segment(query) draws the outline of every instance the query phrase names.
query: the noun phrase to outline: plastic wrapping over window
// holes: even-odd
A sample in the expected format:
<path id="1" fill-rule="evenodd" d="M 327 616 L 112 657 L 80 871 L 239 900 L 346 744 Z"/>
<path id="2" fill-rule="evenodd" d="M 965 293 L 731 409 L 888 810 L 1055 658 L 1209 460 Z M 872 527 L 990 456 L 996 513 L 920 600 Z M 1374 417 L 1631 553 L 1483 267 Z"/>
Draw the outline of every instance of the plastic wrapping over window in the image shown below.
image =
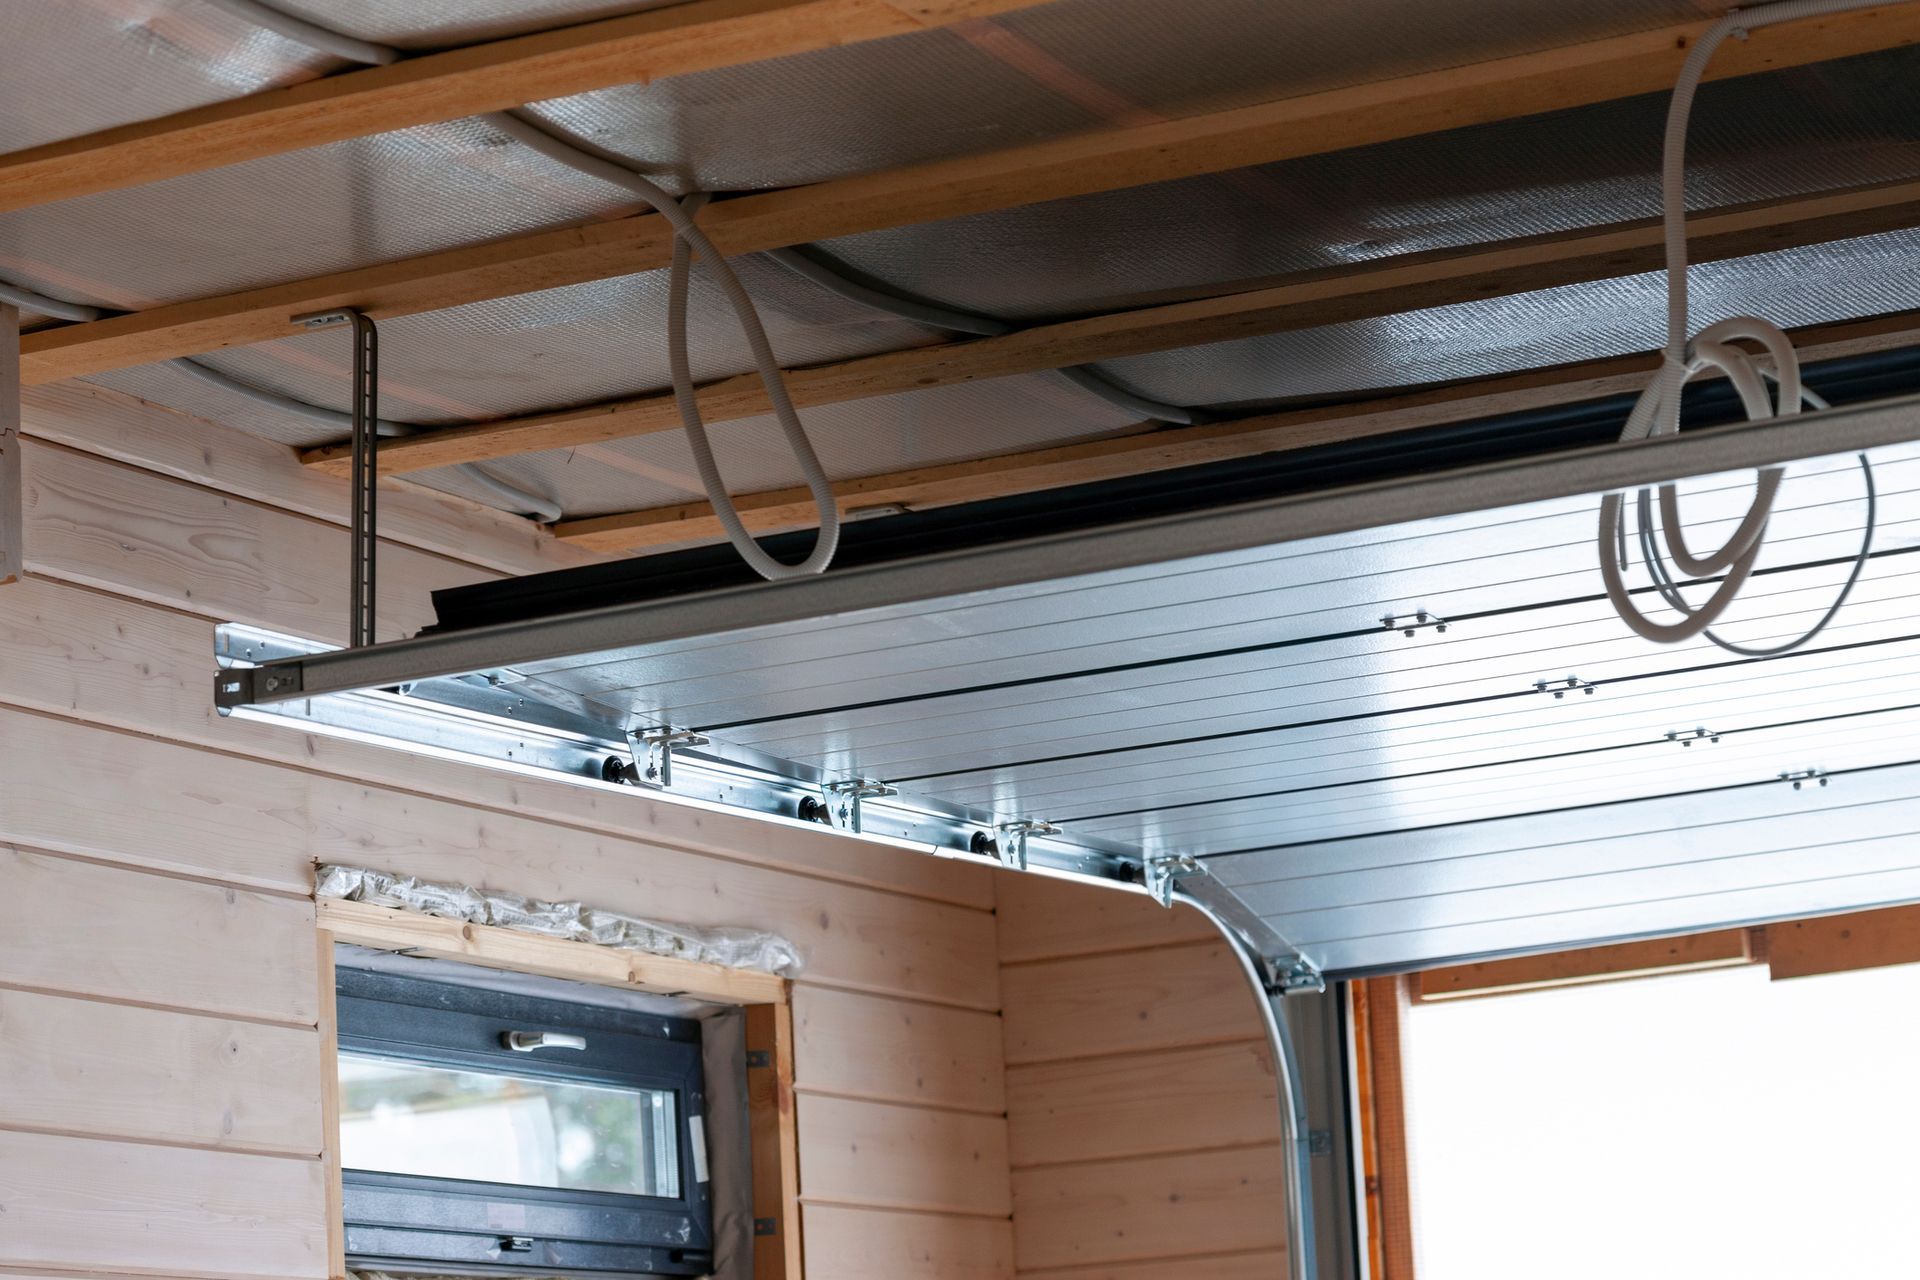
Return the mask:
<path id="1" fill-rule="evenodd" d="M 793 977 L 803 964 L 796 946 L 779 935 L 742 928 L 706 928 L 643 919 L 574 902 L 551 902 L 498 891 L 429 881 L 362 868 L 322 864 L 317 875 L 316 896 L 415 910 L 431 915 L 505 927 L 644 953 Z"/>

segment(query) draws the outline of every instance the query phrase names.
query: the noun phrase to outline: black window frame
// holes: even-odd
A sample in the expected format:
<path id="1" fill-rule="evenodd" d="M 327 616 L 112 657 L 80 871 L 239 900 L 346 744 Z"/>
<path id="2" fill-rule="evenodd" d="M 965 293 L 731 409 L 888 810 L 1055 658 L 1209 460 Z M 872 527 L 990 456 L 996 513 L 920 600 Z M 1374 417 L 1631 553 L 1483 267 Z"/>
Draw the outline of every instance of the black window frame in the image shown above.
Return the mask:
<path id="1" fill-rule="evenodd" d="M 342 1168 L 345 1245 L 349 1264 L 367 1269 L 518 1274 L 579 1273 L 607 1276 L 700 1276 L 710 1271 L 713 1259 L 713 1222 L 704 1151 L 694 1153 L 694 1131 L 705 1126 L 706 1106 L 699 1021 L 400 975 L 341 967 L 335 978 L 339 1052 L 588 1084 L 670 1091 L 675 1095 L 680 1195 L 676 1198 L 550 1188 Z M 513 1051 L 504 1040 L 513 1031 L 582 1035 L 588 1048 Z"/>

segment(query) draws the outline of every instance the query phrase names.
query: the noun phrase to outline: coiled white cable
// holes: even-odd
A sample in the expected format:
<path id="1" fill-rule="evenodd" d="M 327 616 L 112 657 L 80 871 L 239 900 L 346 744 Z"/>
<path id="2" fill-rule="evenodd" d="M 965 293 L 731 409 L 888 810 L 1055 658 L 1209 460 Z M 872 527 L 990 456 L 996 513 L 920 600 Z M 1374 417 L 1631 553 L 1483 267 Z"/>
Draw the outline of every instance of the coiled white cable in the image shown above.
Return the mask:
<path id="1" fill-rule="evenodd" d="M 1787 0 L 1755 9 L 1733 11 L 1709 28 L 1689 53 L 1673 89 L 1663 143 L 1662 189 L 1668 301 L 1667 334 L 1662 366 L 1634 406 L 1620 438 L 1628 441 L 1677 432 L 1682 391 L 1687 382 L 1709 370 L 1719 370 L 1733 383 L 1749 421 L 1795 414 L 1804 406 L 1827 407 L 1802 386 L 1797 356 L 1787 335 L 1771 322 L 1755 317 L 1734 317 L 1709 326 L 1688 342 L 1689 315 L 1685 185 L 1685 143 L 1694 98 L 1708 62 L 1724 39 L 1775 24 L 1882 5 L 1887 0 Z M 1637 495 L 1638 540 L 1661 598 L 1683 616 L 1677 623 L 1657 623 L 1638 611 L 1624 582 L 1627 540 L 1622 521 L 1622 494 L 1608 494 L 1600 504 L 1599 551 L 1605 592 L 1619 616 L 1635 633 L 1658 643 L 1678 643 L 1704 634 L 1720 647 L 1751 656 L 1771 656 L 1800 647 L 1825 628 L 1852 590 L 1870 553 L 1876 505 L 1870 462 L 1862 455 L 1867 497 L 1866 534 L 1851 573 L 1832 606 L 1811 629 L 1793 641 L 1764 650 L 1732 644 L 1710 631 L 1749 579 L 1760 553 L 1783 473 L 1778 467 L 1758 470 L 1753 499 L 1735 531 L 1717 552 L 1696 556 L 1686 543 L 1676 487 L 1670 483 L 1659 487 L 1660 532 L 1677 575 L 1667 571 L 1654 538 L 1651 494 L 1643 488 Z M 1705 604 L 1693 608 L 1680 594 L 1676 576 L 1702 579 L 1725 574 Z M 1757 343 L 1765 353 L 1760 358 L 1735 343 Z"/>

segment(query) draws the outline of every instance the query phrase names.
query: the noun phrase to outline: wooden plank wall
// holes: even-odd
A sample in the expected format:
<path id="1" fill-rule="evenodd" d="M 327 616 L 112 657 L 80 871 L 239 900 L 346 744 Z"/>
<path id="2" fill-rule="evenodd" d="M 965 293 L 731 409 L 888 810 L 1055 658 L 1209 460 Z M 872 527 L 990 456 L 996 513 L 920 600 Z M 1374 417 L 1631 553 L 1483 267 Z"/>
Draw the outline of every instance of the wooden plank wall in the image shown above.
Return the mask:
<path id="1" fill-rule="evenodd" d="M 1276 1082 L 1253 996 L 1235 959 L 1205 920 L 1189 910 L 1166 911 L 1142 896 L 1008 874 L 998 884 L 1000 960 L 1017 1275 L 1042 1280 L 1237 1280 L 1285 1274 L 1284 1185 Z"/>
<path id="2" fill-rule="evenodd" d="M 763 926 L 794 938 L 808 962 L 794 1002 L 805 1258 L 811 1275 L 842 1280 L 918 1275 L 1000 1280 L 1013 1272 L 994 884 L 986 870 L 657 802 L 648 796 L 493 773 L 212 713 L 212 625 L 230 619 L 336 640 L 344 617 L 344 486 L 299 468 L 286 453 L 242 435 L 93 390 L 54 387 L 31 392 L 25 420 L 27 578 L 0 591 L 0 1275 L 320 1278 L 326 1273 L 318 983 L 310 866 L 323 858 L 590 902 L 691 923 Z M 386 635 L 420 624 L 430 587 L 573 563 L 579 556 L 459 501 L 401 485 L 383 497 L 382 623 Z"/>

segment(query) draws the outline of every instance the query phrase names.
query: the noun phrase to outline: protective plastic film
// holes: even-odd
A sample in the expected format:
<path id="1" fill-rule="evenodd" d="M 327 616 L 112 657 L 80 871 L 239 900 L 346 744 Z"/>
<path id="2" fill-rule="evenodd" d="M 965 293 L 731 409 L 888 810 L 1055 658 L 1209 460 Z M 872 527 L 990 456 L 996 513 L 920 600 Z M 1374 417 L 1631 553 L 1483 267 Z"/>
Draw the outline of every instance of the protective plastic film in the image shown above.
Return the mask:
<path id="1" fill-rule="evenodd" d="M 431 915 L 504 927 L 669 957 L 790 976 L 799 973 L 802 959 L 794 945 L 776 934 L 742 928 L 707 928 L 648 920 L 575 902 L 550 902 L 501 891 L 440 883 L 373 870 L 329 864 L 318 867 L 316 896 L 394 907 L 404 907 Z"/>

